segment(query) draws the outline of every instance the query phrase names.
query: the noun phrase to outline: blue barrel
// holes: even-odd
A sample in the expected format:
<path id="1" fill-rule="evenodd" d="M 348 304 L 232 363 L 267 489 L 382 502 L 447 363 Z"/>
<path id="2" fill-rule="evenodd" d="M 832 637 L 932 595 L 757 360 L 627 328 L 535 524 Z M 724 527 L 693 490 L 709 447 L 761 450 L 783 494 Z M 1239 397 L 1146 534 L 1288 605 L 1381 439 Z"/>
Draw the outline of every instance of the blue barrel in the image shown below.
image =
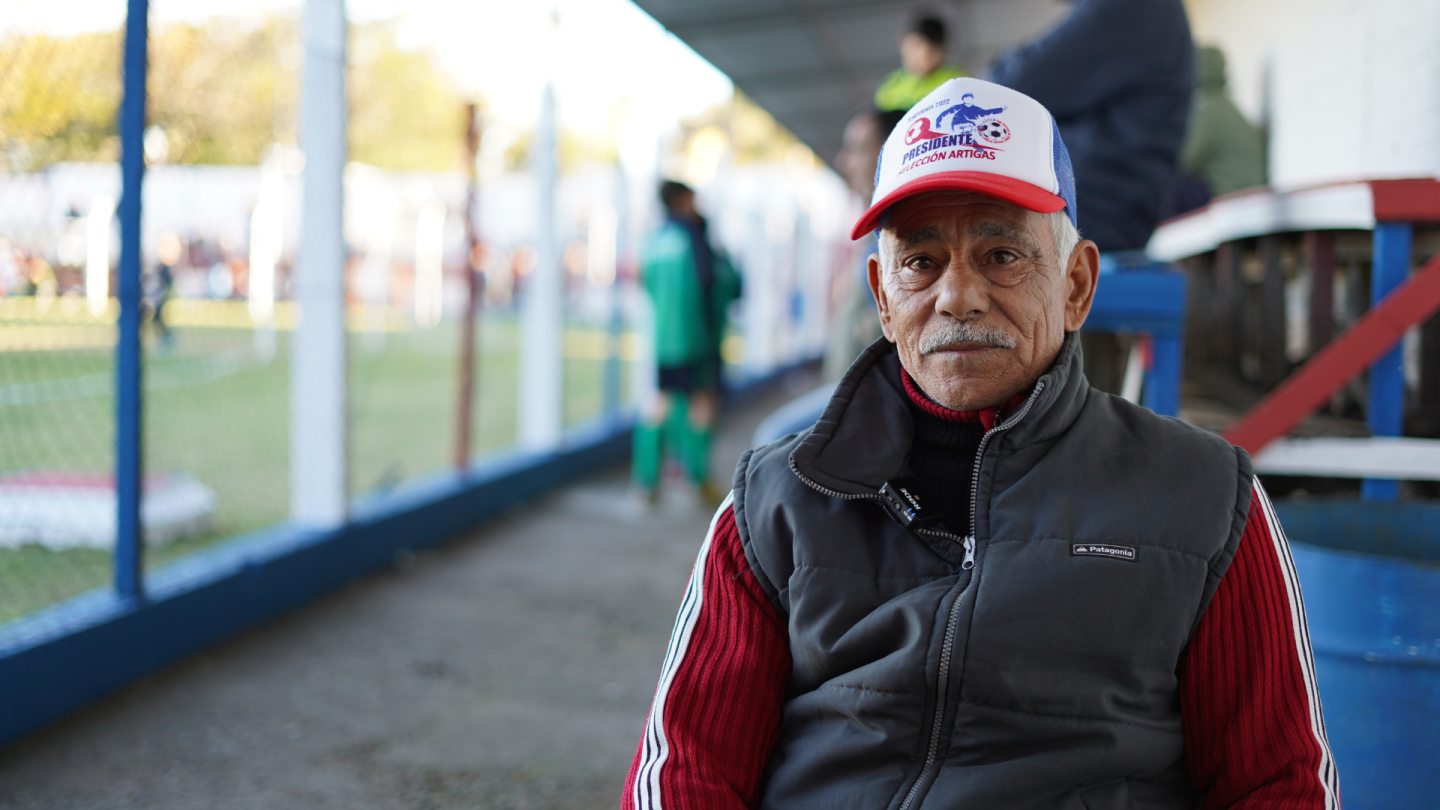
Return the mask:
<path id="1" fill-rule="evenodd" d="M 1277 512 L 1289 537 L 1306 604 L 1320 692 L 1329 737 L 1340 776 L 1342 803 L 1346 810 L 1440 808 L 1440 503 L 1383 504 L 1316 501 L 1277 504 Z"/>

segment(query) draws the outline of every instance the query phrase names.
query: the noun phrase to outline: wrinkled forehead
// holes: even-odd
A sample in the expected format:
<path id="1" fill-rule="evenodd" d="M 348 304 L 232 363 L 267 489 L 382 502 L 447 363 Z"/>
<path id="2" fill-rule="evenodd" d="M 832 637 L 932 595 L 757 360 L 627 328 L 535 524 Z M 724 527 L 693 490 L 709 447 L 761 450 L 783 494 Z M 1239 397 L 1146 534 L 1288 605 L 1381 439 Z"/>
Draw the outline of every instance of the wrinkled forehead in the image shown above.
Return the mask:
<path id="1" fill-rule="evenodd" d="M 938 191 L 913 196 L 901 201 L 887 211 L 880 227 L 881 238 L 905 244 L 921 239 L 972 236 L 1010 237 L 1037 244 L 1042 243 L 1038 231 L 1044 223 L 1043 217 L 1013 203 L 977 192 L 955 191 Z"/>

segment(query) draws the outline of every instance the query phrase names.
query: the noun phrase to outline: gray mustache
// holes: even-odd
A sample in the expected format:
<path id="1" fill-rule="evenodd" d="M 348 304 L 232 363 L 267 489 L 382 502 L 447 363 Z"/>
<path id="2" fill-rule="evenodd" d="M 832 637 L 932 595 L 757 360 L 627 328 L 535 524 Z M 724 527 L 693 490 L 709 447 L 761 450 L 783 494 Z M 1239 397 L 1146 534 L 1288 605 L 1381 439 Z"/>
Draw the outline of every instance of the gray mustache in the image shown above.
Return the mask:
<path id="1" fill-rule="evenodd" d="M 1014 349 L 1017 344 L 1015 338 L 1003 330 L 979 323 L 946 319 L 936 328 L 929 330 L 922 336 L 919 349 L 922 355 L 930 354 L 958 344 L 981 344 L 1004 349 Z"/>

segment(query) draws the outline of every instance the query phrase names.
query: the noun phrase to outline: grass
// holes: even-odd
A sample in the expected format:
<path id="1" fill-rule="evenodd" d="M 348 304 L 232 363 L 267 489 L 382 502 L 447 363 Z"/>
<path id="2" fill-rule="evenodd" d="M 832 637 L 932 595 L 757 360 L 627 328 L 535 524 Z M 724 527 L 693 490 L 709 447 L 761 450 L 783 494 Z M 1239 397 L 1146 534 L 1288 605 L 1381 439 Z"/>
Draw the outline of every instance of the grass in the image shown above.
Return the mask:
<path id="1" fill-rule="evenodd" d="M 211 531 L 147 550 L 147 566 L 159 565 L 226 538 L 283 520 L 288 513 L 289 401 L 288 332 L 275 333 L 274 352 L 266 352 L 249 329 L 176 328 L 170 350 L 147 349 L 144 439 L 145 469 L 159 472 L 185 470 L 215 491 L 218 500 Z M 447 466 L 452 458 L 459 363 L 457 324 L 443 324 L 436 329 L 352 334 L 349 359 L 350 491 L 364 498 Z M 113 361 L 110 349 L 0 350 L 0 472 L 28 468 L 107 470 L 113 468 Z M 53 551 L 37 546 L 0 549 L 0 622 L 107 583 L 112 576 L 109 550 L 87 549 Z M 513 318 L 486 316 L 481 332 L 471 451 L 478 456 L 500 450 L 515 442 L 517 331 Z M 564 364 L 565 424 L 570 425 L 600 415 L 605 360 L 569 351 Z"/>

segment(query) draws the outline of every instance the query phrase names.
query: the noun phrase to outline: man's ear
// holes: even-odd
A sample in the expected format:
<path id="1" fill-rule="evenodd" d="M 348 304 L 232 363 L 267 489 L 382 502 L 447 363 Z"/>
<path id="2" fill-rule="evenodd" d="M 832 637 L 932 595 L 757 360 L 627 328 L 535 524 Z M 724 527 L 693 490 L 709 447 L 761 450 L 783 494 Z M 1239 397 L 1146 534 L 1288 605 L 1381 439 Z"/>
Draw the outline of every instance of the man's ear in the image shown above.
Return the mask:
<path id="1" fill-rule="evenodd" d="M 884 271 L 878 253 L 872 253 L 867 260 L 868 282 L 876 303 L 883 334 L 891 343 L 895 342 L 891 330 L 889 306 L 883 283 Z"/>
<path id="2" fill-rule="evenodd" d="M 1066 291 L 1064 331 L 1071 332 L 1079 331 L 1085 321 L 1092 306 L 1099 275 L 1099 255 L 1097 245 L 1091 240 L 1082 240 L 1072 253 L 1066 275 Z"/>

